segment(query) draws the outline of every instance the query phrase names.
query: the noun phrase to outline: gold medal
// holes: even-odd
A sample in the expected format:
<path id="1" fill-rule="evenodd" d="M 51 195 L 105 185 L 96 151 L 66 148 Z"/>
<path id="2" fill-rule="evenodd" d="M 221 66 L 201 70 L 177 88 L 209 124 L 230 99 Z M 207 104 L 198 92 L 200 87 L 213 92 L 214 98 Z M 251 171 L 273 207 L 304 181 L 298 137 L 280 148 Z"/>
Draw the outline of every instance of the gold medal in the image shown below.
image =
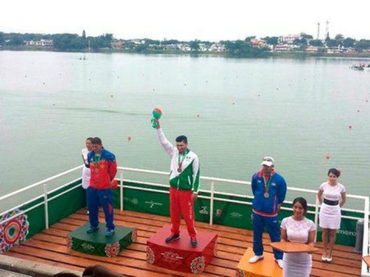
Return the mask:
<path id="1" fill-rule="evenodd" d="M 265 198 L 269 198 L 269 193 L 267 192 L 265 192 L 264 195 Z"/>
<path id="2" fill-rule="evenodd" d="M 177 171 L 180 173 L 182 170 L 182 168 L 180 167 L 178 167 Z"/>

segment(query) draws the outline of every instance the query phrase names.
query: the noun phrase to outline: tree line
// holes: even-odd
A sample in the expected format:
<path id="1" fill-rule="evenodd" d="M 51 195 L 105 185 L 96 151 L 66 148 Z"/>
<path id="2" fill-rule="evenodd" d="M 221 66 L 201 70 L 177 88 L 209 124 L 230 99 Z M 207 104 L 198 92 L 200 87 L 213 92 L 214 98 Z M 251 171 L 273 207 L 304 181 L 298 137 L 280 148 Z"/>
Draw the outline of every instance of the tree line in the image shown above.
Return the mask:
<path id="1" fill-rule="evenodd" d="M 98 50 L 104 48 L 111 48 L 111 43 L 113 40 L 113 34 L 105 34 L 97 37 L 89 36 L 87 38 L 85 31 L 83 31 L 82 35 L 65 33 L 66 34 L 38 34 L 28 33 L 24 34 L 14 33 L 4 33 L 0 32 L 0 45 L 7 46 L 20 46 L 25 45 L 25 41 L 38 41 L 42 39 L 47 40 L 53 40 L 53 46 L 56 50 L 65 51 L 75 51 L 84 50 L 90 48 L 94 50 Z"/>

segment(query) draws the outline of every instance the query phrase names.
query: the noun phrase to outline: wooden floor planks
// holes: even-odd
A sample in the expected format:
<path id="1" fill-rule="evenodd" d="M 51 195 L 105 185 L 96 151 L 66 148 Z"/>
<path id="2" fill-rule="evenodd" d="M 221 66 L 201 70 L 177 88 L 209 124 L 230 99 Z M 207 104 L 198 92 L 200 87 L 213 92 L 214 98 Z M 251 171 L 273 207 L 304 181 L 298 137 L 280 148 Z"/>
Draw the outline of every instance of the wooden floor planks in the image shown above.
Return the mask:
<path id="1" fill-rule="evenodd" d="M 97 264 L 102 264 L 126 276 L 195 276 L 191 274 L 187 274 L 163 269 L 146 263 L 146 240 L 165 224 L 170 224 L 170 219 L 166 217 L 135 212 L 115 210 L 115 222 L 117 226 L 136 227 L 138 239 L 126 249 L 122 251 L 118 257 L 111 258 L 87 255 L 68 249 L 66 245 L 66 237 L 73 230 L 87 222 L 88 216 L 84 209 L 55 224 L 49 229 L 37 234 L 23 244 L 13 248 L 6 255 L 80 271 L 83 271 L 86 266 Z M 218 233 L 217 255 L 201 276 L 235 276 L 235 271 L 237 264 L 248 247 L 252 247 L 253 238 L 252 231 L 210 224 L 196 222 L 197 230 L 209 231 Z M 361 255 L 354 253 L 353 248 L 349 247 L 336 245 L 333 254 L 333 260 L 331 264 L 321 262 L 321 253 L 313 254 L 313 263 L 312 276 L 322 277 L 327 276 L 335 277 L 360 276 Z M 265 234 L 263 240 L 266 252 L 272 252 L 267 234 Z M 104 216 L 102 211 L 99 216 L 104 222 Z M 322 245 L 318 242 L 317 247 L 322 250 Z"/>

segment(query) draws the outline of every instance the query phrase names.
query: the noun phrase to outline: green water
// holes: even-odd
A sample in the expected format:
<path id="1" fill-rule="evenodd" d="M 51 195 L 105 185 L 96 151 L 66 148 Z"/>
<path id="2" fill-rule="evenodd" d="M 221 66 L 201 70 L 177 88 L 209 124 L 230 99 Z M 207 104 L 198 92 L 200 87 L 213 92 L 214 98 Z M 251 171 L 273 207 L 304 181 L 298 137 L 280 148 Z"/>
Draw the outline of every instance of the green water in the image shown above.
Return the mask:
<path id="1" fill-rule="evenodd" d="M 152 108 L 159 106 L 164 112 L 162 123 L 165 133 L 172 142 L 177 135 L 187 134 L 191 148 L 200 158 L 202 175 L 207 176 L 245 180 L 249 181 L 253 173 L 259 170 L 262 157 L 268 155 L 275 158 L 276 170 L 286 178 L 288 186 L 315 189 L 326 179 L 327 170 L 331 167 L 339 167 L 343 173 L 340 180 L 351 194 L 370 195 L 370 102 L 370 71 L 358 72 L 348 68 L 357 61 L 346 59 L 230 59 L 218 57 L 156 56 L 125 54 L 97 54 L 0 51 L 0 196 L 81 164 L 81 152 L 86 136 L 100 136 L 106 148 L 116 153 L 118 165 L 164 171 L 169 171 L 169 158 L 160 146 L 155 133 L 150 124 Z M 221 190 L 241 192 L 246 188 L 221 184 Z"/>

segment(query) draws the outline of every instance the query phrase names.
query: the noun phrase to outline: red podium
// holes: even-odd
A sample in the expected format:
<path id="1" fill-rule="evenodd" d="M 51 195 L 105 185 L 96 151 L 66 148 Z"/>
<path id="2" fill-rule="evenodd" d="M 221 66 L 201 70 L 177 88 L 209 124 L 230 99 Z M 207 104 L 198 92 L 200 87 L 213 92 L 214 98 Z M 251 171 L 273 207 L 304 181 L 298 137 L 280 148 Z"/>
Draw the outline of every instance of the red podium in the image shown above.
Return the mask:
<path id="1" fill-rule="evenodd" d="M 171 227 L 167 224 L 155 234 L 151 236 L 147 243 L 147 263 L 173 270 L 198 274 L 202 273 L 214 257 L 216 252 L 217 234 L 205 232 L 197 232 L 197 238 L 198 244 L 196 248 L 193 248 L 190 244 L 190 238 L 188 234 L 187 229 L 183 228 L 180 229 L 180 239 L 169 244 L 165 243 L 165 239 L 171 235 Z"/>

